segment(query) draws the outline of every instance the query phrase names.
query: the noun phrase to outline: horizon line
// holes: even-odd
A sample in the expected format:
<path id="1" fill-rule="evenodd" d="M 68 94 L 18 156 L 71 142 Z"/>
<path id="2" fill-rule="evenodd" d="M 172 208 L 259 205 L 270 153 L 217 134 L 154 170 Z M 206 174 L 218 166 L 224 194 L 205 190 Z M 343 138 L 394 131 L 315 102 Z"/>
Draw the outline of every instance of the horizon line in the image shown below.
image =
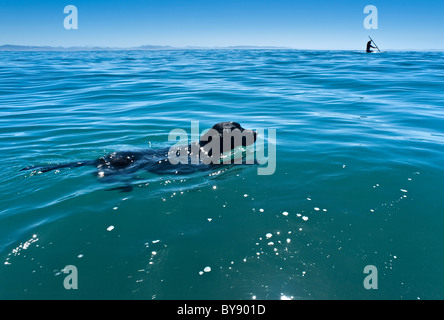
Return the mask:
<path id="1" fill-rule="evenodd" d="M 289 50 L 312 51 L 356 51 L 358 52 L 366 50 L 354 49 L 321 49 L 299 48 L 283 46 L 245 45 L 215 46 L 182 46 L 160 45 L 144 45 L 128 47 L 108 46 L 87 46 L 89 45 L 71 46 L 67 47 L 63 46 L 37 45 L 19 45 L 5 44 L 0 46 L 0 51 L 53 51 L 57 52 L 66 51 L 145 51 L 168 50 L 212 50 L 235 49 L 248 49 Z M 407 51 L 416 51 L 420 52 L 435 51 L 444 51 L 444 49 L 416 49 L 413 48 L 409 49 L 386 49 L 382 51 L 398 51 L 402 52 Z"/>

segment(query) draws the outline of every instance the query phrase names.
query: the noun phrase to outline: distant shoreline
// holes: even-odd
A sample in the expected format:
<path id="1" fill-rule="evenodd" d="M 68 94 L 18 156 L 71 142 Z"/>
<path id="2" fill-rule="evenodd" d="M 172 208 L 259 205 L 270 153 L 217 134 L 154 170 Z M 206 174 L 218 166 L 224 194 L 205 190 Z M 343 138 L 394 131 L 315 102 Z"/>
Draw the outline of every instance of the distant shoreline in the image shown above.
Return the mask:
<path id="1" fill-rule="evenodd" d="M 235 49 L 257 49 L 280 50 L 291 50 L 294 48 L 286 47 L 264 46 L 237 46 L 215 47 L 186 46 L 186 47 L 161 46 L 151 45 L 146 45 L 135 47 L 90 47 L 86 46 L 64 47 L 60 46 L 56 47 L 50 46 L 37 46 L 15 45 L 11 45 L 8 44 L 0 46 L 0 51 L 69 51 L 134 51 L 147 50 L 145 51 L 164 50 L 202 50 Z"/>
<path id="2" fill-rule="evenodd" d="M 301 49 L 288 47 L 266 46 L 250 46 L 246 45 L 238 46 L 213 47 L 195 46 L 178 47 L 168 46 L 146 45 L 135 47 L 90 47 L 86 46 L 64 47 L 60 46 L 56 47 L 52 46 L 38 46 L 12 45 L 7 44 L 5 45 L 0 45 L 0 52 L 76 52 L 113 51 L 156 51 L 179 50 L 283 50 L 306 51 L 342 51 L 361 52 L 366 50 L 352 49 L 346 49 L 342 50 L 338 49 Z M 442 49 L 429 49 L 425 50 L 411 49 L 388 49 L 382 51 L 391 52 L 444 52 Z"/>

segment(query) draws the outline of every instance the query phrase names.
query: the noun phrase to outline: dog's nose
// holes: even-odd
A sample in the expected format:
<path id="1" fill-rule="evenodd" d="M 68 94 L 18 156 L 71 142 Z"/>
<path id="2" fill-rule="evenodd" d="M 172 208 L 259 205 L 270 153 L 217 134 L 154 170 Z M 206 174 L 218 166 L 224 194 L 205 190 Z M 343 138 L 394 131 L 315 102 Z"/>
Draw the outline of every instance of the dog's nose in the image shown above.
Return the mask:
<path id="1" fill-rule="evenodd" d="M 253 130 L 247 130 L 247 129 L 243 131 L 244 139 L 249 136 L 249 137 L 253 136 L 253 141 L 256 142 L 257 136 L 257 132 Z M 246 142 L 248 140 L 245 140 L 245 144 Z"/>

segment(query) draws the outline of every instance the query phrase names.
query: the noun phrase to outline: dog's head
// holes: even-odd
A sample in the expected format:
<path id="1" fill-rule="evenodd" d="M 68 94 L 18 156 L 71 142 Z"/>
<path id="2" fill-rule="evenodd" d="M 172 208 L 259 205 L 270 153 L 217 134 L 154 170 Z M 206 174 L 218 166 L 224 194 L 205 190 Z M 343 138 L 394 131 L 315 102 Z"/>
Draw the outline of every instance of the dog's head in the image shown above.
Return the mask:
<path id="1" fill-rule="evenodd" d="M 200 147 L 204 149 L 211 156 L 219 148 L 220 156 L 224 153 L 232 150 L 238 147 L 246 147 L 256 142 L 257 134 L 255 131 L 242 128 L 240 124 L 235 122 L 222 122 L 215 125 L 204 135 L 200 138 Z"/>

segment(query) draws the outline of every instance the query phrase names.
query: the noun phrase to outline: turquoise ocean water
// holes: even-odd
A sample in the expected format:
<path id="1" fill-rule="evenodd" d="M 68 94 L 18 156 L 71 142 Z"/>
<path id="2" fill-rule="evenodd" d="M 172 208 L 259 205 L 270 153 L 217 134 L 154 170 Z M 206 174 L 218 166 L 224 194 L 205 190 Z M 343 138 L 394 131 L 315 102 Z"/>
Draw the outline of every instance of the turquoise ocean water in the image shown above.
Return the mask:
<path id="1" fill-rule="evenodd" d="M 1 52 L 0 62 L 0 299 L 419 299 L 444 298 L 444 196 L 444 52 L 391 52 L 371 55 L 355 52 L 275 50 L 175 50 L 165 51 L 71 52 Z M 132 192 L 106 191 L 122 181 L 103 183 L 93 175 L 95 168 L 85 167 L 42 173 L 19 170 L 33 164 L 49 164 L 98 158 L 112 151 L 169 147 L 168 133 L 175 128 L 190 131 L 191 121 L 199 121 L 201 131 L 221 121 L 235 121 L 249 129 L 276 129 L 276 173 L 268 176 L 258 176 L 256 166 L 232 167 L 220 174 L 200 172 L 185 176 L 165 176 L 139 171 Z M 78 290 L 65 290 L 63 268 L 71 264 L 78 269 Z M 366 290 L 363 285 L 365 265 L 377 267 L 378 290 Z"/>

